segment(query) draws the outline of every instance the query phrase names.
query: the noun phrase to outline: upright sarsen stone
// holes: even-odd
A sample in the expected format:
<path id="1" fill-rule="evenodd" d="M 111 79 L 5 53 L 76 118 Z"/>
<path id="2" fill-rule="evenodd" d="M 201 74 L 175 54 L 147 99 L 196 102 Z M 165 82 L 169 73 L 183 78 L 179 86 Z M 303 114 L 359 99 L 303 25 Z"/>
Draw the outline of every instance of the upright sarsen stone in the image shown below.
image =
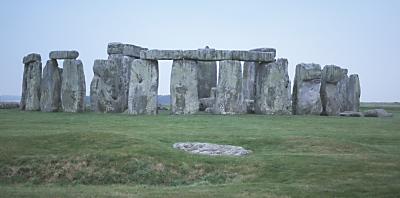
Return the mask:
<path id="1" fill-rule="evenodd" d="M 86 93 L 85 79 L 83 67 L 81 60 L 66 59 L 63 63 L 62 81 L 61 90 L 61 98 L 62 108 L 64 112 L 80 112 L 84 111 L 84 100 Z"/>
<path id="2" fill-rule="evenodd" d="M 22 87 L 22 92 L 20 106 L 21 110 L 35 111 L 40 110 L 40 87 L 42 75 L 42 67 L 41 58 L 39 54 L 31 53 L 33 54 L 29 54 L 23 58 L 24 68 L 23 80 Z"/>
<path id="3" fill-rule="evenodd" d="M 170 90 L 171 98 L 171 106 L 172 114 L 192 114 L 198 112 L 199 108 L 198 89 L 197 72 L 198 74 L 198 62 L 191 60 L 174 60 L 172 65 L 171 78 Z"/>
<path id="4" fill-rule="evenodd" d="M 48 60 L 45 67 L 44 68 L 43 73 L 43 77 L 41 83 L 41 92 L 40 107 L 41 111 L 46 112 L 53 112 L 58 111 L 61 106 L 61 74 L 60 69 L 56 60 Z"/>
<path id="5" fill-rule="evenodd" d="M 128 114 L 138 115 L 142 114 L 153 115 L 157 114 L 157 105 L 158 83 L 159 70 L 158 67 L 158 61 L 154 60 L 144 60 L 138 59 L 133 61 L 132 66 L 130 72 L 129 97 L 128 102 Z"/>
<path id="6" fill-rule="evenodd" d="M 198 71 L 197 75 L 198 85 L 198 95 L 199 99 L 204 98 L 208 98 L 210 97 L 211 89 L 212 87 L 216 87 L 217 83 L 217 65 L 216 61 L 198 61 Z"/>
<path id="7" fill-rule="evenodd" d="M 302 63 L 297 65 L 296 68 L 292 97 L 292 110 L 294 115 L 299 115 L 310 114 L 319 115 L 322 111 L 322 106 L 320 97 L 321 77 L 321 65 L 312 63 L 310 64 L 306 64 Z"/>
<path id="8" fill-rule="evenodd" d="M 228 61 L 220 61 L 219 66 L 219 74 L 217 90 L 216 97 L 216 103 L 214 107 L 214 113 L 219 114 L 238 114 L 246 112 L 246 107 L 244 102 L 242 86 L 242 76 L 241 61 L 226 60 Z"/>
<path id="9" fill-rule="evenodd" d="M 346 111 L 347 90 L 348 80 L 347 73 L 347 69 L 343 69 L 337 66 L 333 65 L 326 65 L 322 71 L 322 76 L 320 94 L 322 105 L 322 115 L 339 115 L 340 112 Z"/>
<path id="10" fill-rule="evenodd" d="M 253 62 L 249 62 L 245 61 L 243 67 L 243 89 L 244 99 L 247 100 L 254 100 L 255 98 L 256 84 L 255 79 L 256 81 L 256 65 L 260 63 Z"/>
<path id="11" fill-rule="evenodd" d="M 359 77 L 357 74 L 353 74 L 349 76 L 349 77 L 347 89 L 347 98 L 346 111 L 353 111 L 357 112 L 359 111 L 360 103 L 361 88 L 360 87 Z"/>
<path id="12" fill-rule="evenodd" d="M 291 102 L 291 87 L 289 78 L 288 73 L 288 63 L 287 59 L 279 59 L 275 62 L 269 63 L 262 63 L 257 66 L 256 86 L 255 103 L 255 113 L 260 114 L 268 114 L 272 115 L 279 114 L 290 114 Z"/>

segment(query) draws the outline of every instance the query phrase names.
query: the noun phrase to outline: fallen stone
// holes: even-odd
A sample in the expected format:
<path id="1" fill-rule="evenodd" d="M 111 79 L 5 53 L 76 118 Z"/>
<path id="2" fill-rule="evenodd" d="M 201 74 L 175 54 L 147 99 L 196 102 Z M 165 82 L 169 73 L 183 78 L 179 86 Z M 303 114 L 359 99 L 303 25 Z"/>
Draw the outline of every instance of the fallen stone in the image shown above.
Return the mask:
<path id="1" fill-rule="evenodd" d="M 208 98 L 203 98 L 199 99 L 199 109 L 200 111 L 204 111 L 208 108 L 213 108 L 213 107 L 215 103 L 215 98 L 210 97 Z"/>
<path id="2" fill-rule="evenodd" d="M 372 110 L 368 110 L 364 112 L 364 116 L 367 117 L 393 117 L 393 114 L 391 113 L 386 112 L 384 109 L 370 109 Z"/>
<path id="3" fill-rule="evenodd" d="M 128 114 L 138 115 L 142 114 L 153 115 L 157 114 L 157 108 L 158 100 L 157 102 L 158 86 L 158 77 L 159 73 L 158 62 L 153 60 L 144 60 L 138 59 L 133 61 L 130 76 L 129 94 L 128 107 Z"/>
<path id="4" fill-rule="evenodd" d="M 172 114 L 193 114 L 198 112 L 199 108 L 198 89 L 197 91 L 198 83 L 197 79 L 198 67 L 198 62 L 191 60 L 174 60 L 172 66 L 170 87 L 171 99 L 171 106 Z"/>
<path id="5" fill-rule="evenodd" d="M 346 112 L 342 112 L 338 115 L 342 116 L 347 117 L 363 117 L 363 113 L 354 111 L 344 111 Z"/>
<path id="6" fill-rule="evenodd" d="M 214 107 L 214 113 L 219 114 L 240 114 L 246 112 L 246 106 L 244 103 L 243 93 L 242 86 L 242 76 L 241 61 L 227 60 L 219 62 L 219 74 L 215 106 Z"/>
<path id="7" fill-rule="evenodd" d="M 84 112 L 84 99 L 86 95 L 85 77 L 83 67 L 81 60 L 66 59 L 63 63 L 62 81 L 61 90 L 61 98 L 62 110 L 65 112 Z"/>
<path id="8" fill-rule="evenodd" d="M 203 98 L 207 98 L 210 97 L 210 92 L 212 87 L 216 87 L 217 85 L 217 65 L 216 61 L 198 61 L 198 71 L 197 75 L 198 87 L 198 95 L 199 99 Z"/>
<path id="9" fill-rule="evenodd" d="M 307 114 L 320 115 L 322 111 L 322 107 L 320 95 L 321 79 L 321 68 L 319 64 L 310 63 L 312 64 L 306 64 L 302 63 L 297 65 L 296 68 L 292 97 L 292 110 L 294 115 L 303 115 Z"/>
<path id="10" fill-rule="evenodd" d="M 263 63 L 258 65 L 256 73 L 257 73 L 256 79 L 257 85 L 256 84 L 255 105 L 255 113 L 260 114 L 277 115 L 284 115 L 291 114 L 291 89 L 290 80 L 288 74 L 288 63 L 287 59 L 279 59 L 275 62 L 271 63 Z"/>
<path id="11" fill-rule="evenodd" d="M 29 54 L 23 58 L 23 64 L 27 64 L 33 62 L 41 62 L 41 58 L 40 54 L 32 53 L 30 54 Z"/>
<path id="12" fill-rule="evenodd" d="M 78 58 L 79 54 L 80 53 L 74 50 L 71 51 L 51 51 L 49 54 L 49 58 L 52 59 L 74 59 Z"/>
<path id="13" fill-rule="evenodd" d="M 225 145 L 213 144 L 209 143 L 189 142 L 183 142 L 181 143 L 177 143 L 173 144 L 173 148 L 185 151 L 190 153 L 214 156 L 243 156 L 252 153 L 252 151 L 244 149 L 244 148 L 239 146 Z"/>
<path id="14" fill-rule="evenodd" d="M 61 76 L 57 61 L 53 59 L 47 61 L 46 65 L 43 70 L 43 77 L 41 83 L 41 92 L 40 107 L 41 111 L 46 112 L 54 112 L 59 110 L 61 106 Z"/>

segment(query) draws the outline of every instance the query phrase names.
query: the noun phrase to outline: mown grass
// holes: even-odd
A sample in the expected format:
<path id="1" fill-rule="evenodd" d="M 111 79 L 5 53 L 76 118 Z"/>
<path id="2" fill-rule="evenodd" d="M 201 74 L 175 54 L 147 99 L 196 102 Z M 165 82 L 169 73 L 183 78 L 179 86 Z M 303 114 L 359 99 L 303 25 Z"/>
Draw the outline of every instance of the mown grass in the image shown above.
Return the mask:
<path id="1" fill-rule="evenodd" d="M 23 112 L 16 110 L 0 110 L 0 197 L 207 197 L 394 197 L 400 197 L 400 106 L 391 106 L 388 110 L 394 114 L 394 118 L 355 118 L 308 116 L 266 116 L 256 115 L 222 116 L 212 115 L 170 116 L 165 112 L 157 116 L 131 116 L 120 114 L 107 114 L 85 113 L 79 114 L 59 113 Z M 173 149 L 171 144 L 182 141 L 194 141 L 236 145 L 242 146 L 253 151 L 251 155 L 243 157 L 213 157 L 189 154 Z"/>

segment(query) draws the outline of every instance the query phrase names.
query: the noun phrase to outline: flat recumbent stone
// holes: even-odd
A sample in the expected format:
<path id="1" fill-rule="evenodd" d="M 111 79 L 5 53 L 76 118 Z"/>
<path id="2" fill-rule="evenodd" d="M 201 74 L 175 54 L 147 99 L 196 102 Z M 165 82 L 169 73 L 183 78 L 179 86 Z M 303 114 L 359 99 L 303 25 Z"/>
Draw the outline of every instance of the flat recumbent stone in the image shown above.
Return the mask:
<path id="1" fill-rule="evenodd" d="M 172 148 L 183 150 L 190 153 L 214 156 L 222 156 L 220 155 L 229 156 L 243 156 L 251 153 L 252 151 L 244 149 L 244 148 L 239 146 L 225 145 L 213 144 L 209 143 L 189 142 L 183 142 L 179 143 L 175 143 Z"/>

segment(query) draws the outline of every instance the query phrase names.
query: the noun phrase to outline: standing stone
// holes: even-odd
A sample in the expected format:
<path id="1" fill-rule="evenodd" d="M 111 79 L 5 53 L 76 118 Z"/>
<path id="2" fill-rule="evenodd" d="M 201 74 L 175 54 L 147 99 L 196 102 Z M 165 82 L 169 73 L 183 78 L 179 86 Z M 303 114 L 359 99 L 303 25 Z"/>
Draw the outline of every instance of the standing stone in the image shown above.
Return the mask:
<path id="1" fill-rule="evenodd" d="M 322 115 L 339 115 L 340 112 L 346 111 L 345 105 L 347 98 L 347 86 L 348 84 L 347 69 L 343 69 L 337 66 L 333 65 L 326 65 L 322 71 L 322 75 L 321 84 L 320 94 L 322 105 Z"/>
<path id="2" fill-rule="evenodd" d="M 216 87 L 217 83 L 217 65 L 216 61 L 198 61 L 198 71 L 197 75 L 198 85 L 198 95 L 199 99 L 204 98 L 209 98 L 210 96 L 211 89 L 212 87 Z"/>
<path id="3" fill-rule="evenodd" d="M 294 81 L 292 100 L 292 109 L 294 115 L 299 115 L 310 114 L 319 115 L 322 111 L 322 106 L 320 97 L 321 77 L 321 65 L 312 63 L 310 64 L 305 64 L 303 63 L 296 66 L 296 71 Z"/>
<path id="4" fill-rule="evenodd" d="M 244 62 L 243 71 L 243 89 L 244 99 L 247 100 L 253 100 L 255 99 L 256 83 L 255 81 L 256 77 L 256 65 L 259 63 L 253 62 Z"/>
<path id="5" fill-rule="evenodd" d="M 40 88 L 42 73 L 42 67 L 41 58 L 39 54 L 32 53 L 28 55 L 23 58 L 23 63 L 25 64 L 24 69 L 22 88 L 22 95 L 20 105 L 21 110 L 35 111 L 40 110 Z"/>
<path id="6" fill-rule="evenodd" d="M 242 85 L 242 75 L 241 62 L 239 61 L 227 60 L 225 61 L 220 61 L 219 66 L 219 74 L 217 90 L 216 103 L 214 107 L 214 113 L 221 114 L 238 114 L 246 112 L 246 107 L 244 103 Z"/>
<path id="7" fill-rule="evenodd" d="M 198 62 L 191 60 L 174 60 L 172 65 L 171 78 L 170 90 L 171 96 L 171 106 L 172 114 L 193 114 L 198 112 L 199 108 L 198 91 L 197 87 L 198 87 L 197 75 L 198 71 Z"/>
<path id="8" fill-rule="evenodd" d="M 81 60 L 66 59 L 63 63 L 62 81 L 61 90 L 61 98 L 62 108 L 64 112 L 80 112 L 84 111 L 84 99 L 86 94 L 85 79 L 83 67 Z"/>
<path id="9" fill-rule="evenodd" d="M 152 60 L 144 60 L 138 59 L 133 61 L 130 75 L 129 93 L 128 106 L 128 114 L 138 115 L 143 114 L 153 115 L 157 114 L 157 110 L 158 78 L 159 72 L 158 65 L 158 61 Z"/>
<path id="10" fill-rule="evenodd" d="M 359 78 L 357 74 L 352 74 L 354 75 L 350 75 L 347 88 L 347 107 L 346 111 L 353 111 L 358 112 L 359 110 L 360 104 L 360 100 L 361 90 L 360 85 Z"/>
<path id="11" fill-rule="evenodd" d="M 262 63 L 258 65 L 257 70 L 256 82 L 257 82 L 256 88 L 255 103 L 255 113 L 260 114 L 268 114 L 272 115 L 279 114 L 290 114 L 291 102 L 291 87 L 289 78 L 288 73 L 288 63 L 287 59 L 279 59 L 275 62 L 269 63 Z"/>
<path id="12" fill-rule="evenodd" d="M 60 69 L 56 60 L 48 60 L 45 67 L 44 68 L 43 73 L 43 77 L 41 83 L 41 94 L 40 105 L 41 111 L 46 112 L 54 112 L 59 110 L 61 103 L 61 78 Z"/>

